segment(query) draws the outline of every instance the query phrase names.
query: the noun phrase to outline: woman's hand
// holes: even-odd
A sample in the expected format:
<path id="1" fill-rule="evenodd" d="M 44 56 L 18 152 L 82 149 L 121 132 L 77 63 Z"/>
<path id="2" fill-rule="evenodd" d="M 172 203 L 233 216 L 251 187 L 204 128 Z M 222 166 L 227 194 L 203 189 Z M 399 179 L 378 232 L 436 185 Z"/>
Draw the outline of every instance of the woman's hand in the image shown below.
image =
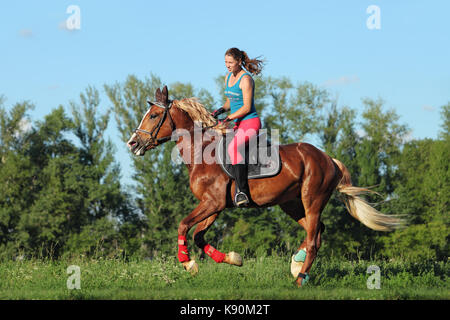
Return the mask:
<path id="1" fill-rule="evenodd" d="M 227 98 L 223 106 L 220 108 L 216 110 L 211 113 L 212 116 L 217 119 L 217 117 L 221 114 L 230 110 L 230 102 L 228 98 Z"/>
<path id="2" fill-rule="evenodd" d="M 216 118 L 221 114 L 227 111 L 222 107 L 212 112 L 211 115 L 215 118 Z"/>
<path id="3" fill-rule="evenodd" d="M 220 121 L 219 120 L 219 124 L 225 124 L 232 121 L 234 119 L 229 118 L 229 116 L 227 116 L 224 120 Z"/>

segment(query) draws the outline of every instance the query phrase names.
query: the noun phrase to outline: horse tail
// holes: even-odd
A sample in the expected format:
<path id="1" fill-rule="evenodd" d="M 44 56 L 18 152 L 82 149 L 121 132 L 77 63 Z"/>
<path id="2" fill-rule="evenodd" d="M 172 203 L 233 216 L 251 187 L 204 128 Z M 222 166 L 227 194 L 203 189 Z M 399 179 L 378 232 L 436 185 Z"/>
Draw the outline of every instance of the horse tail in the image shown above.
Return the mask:
<path id="1" fill-rule="evenodd" d="M 341 199 L 344 203 L 348 211 L 352 216 L 371 229 L 379 231 L 390 231 L 403 226 L 404 222 L 399 216 L 383 214 L 374 208 L 367 202 L 358 195 L 367 194 L 378 194 L 378 193 L 368 188 L 357 187 L 352 185 L 350 173 L 343 163 L 336 159 L 333 160 L 342 173 L 342 177 L 336 189 L 344 196 Z"/>

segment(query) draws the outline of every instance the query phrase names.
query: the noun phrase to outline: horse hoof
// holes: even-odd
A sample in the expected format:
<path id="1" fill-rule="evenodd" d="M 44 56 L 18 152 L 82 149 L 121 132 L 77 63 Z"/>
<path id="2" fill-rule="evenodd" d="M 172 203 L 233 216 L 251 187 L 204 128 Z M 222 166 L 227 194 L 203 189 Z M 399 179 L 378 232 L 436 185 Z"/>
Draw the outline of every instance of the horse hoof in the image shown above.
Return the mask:
<path id="1" fill-rule="evenodd" d="M 303 274 L 303 276 L 298 276 L 295 282 L 296 282 L 298 288 L 305 286 L 309 281 L 310 277 L 308 274 Z"/>
<path id="2" fill-rule="evenodd" d="M 226 254 L 226 262 L 232 265 L 241 266 L 243 265 L 243 261 L 241 256 L 238 253 L 234 252 L 230 252 Z"/>
<path id="3" fill-rule="evenodd" d="M 184 262 L 182 263 L 185 270 L 189 272 L 193 276 L 197 274 L 199 270 L 198 264 L 194 261 L 196 260 L 189 260 L 191 261 Z"/>
<path id="4" fill-rule="evenodd" d="M 301 271 L 301 267 L 302 268 L 304 262 L 298 262 L 294 260 L 295 255 L 293 255 L 291 261 L 291 273 L 295 279 L 298 275 Z"/>

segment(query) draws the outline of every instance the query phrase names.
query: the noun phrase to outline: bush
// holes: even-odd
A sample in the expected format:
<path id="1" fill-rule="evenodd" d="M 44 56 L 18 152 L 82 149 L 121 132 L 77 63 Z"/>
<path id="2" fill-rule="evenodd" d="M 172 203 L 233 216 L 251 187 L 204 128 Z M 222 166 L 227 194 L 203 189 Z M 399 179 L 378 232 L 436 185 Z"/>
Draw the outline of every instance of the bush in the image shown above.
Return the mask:
<path id="1" fill-rule="evenodd" d="M 71 234 L 66 244 L 64 252 L 64 256 L 70 256 L 83 255 L 87 257 L 97 257 L 101 256 L 105 257 L 119 254 L 123 251 L 120 247 L 119 239 L 117 231 L 116 232 L 117 227 L 114 222 L 106 218 L 102 218 L 89 225 L 85 226 L 80 233 Z"/>
<path id="2" fill-rule="evenodd" d="M 408 228 L 394 232 L 388 236 L 383 238 L 384 246 L 383 255 L 389 258 L 404 258 L 412 261 L 435 260 L 440 260 L 440 261 L 448 259 L 449 253 L 448 243 L 450 231 L 450 227 L 447 225 L 438 221 L 434 221 L 426 224 L 408 226 Z"/>

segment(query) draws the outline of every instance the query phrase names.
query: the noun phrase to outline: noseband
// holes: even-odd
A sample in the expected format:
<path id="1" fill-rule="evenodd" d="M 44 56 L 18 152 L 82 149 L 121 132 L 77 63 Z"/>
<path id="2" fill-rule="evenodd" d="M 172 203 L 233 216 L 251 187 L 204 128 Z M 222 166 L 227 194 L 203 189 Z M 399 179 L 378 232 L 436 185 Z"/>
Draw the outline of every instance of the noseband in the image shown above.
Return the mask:
<path id="1" fill-rule="evenodd" d="M 164 109 L 164 112 L 157 126 L 154 127 L 152 131 L 143 130 L 143 129 L 136 128 L 134 132 L 141 132 L 146 134 L 150 136 L 150 137 L 149 141 L 145 144 L 145 148 L 146 148 L 152 144 L 155 145 L 155 143 L 160 144 L 170 140 L 171 139 L 171 135 L 166 137 L 160 138 L 156 138 L 163 124 L 167 117 L 168 116 L 171 122 L 171 132 L 173 132 L 176 128 L 175 126 L 172 118 L 169 111 L 173 105 L 173 101 L 170 101 L 169 105 L 165 106 L 159 103 L 148 101 L 151 105 L 155 105 L 159 107 Z M 137 135 L 139 140 L 140 139 L 139 135 Z"/>

